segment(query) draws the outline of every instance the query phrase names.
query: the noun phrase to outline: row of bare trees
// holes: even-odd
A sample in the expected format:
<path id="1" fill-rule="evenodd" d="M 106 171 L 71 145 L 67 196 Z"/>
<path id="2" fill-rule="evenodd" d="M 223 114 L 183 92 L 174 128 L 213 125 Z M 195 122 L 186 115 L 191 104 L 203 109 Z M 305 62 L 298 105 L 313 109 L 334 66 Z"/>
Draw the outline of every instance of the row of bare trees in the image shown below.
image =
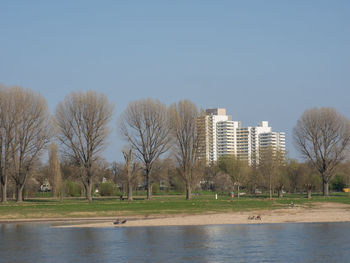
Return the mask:
<path id="1" fill-rule="evenodd" d="M 23 199 L 23 190 L 29 175 L 32 171 L 35 164 L 51 139 L 57 138 L 60 143 L 62 154 L 75 166 L 85 186 L 87 199 L 92 200 L 91 193 L 96 161 L 102 156 L 100 154 L 104 148 L 109 131 L 108 125 L 112 117 L 113 106 L 104 95 L 91 91 L 83 93 L 72 93 L 66 96 L 65 100 L 57 105 L 54 118 L 50 117 L 46 100 L 41 95 L 30 90 L 17 87 L 1 87 L 0 92 L 0 175 L 2 198 L 2 202 L 7 202 L 7 188 L 9 176 L 16 183 L 16 200 L 20 203 Z M 56 147 L 52 146 L 50 152 L 50 174 L 55 174 L 53 185 L 60 185 L 59 166 Z M 54 188 L 55 196 L 59 195 L 60 190 Z"/>
<path id="2" fill-rule="evenodd" d="M 191 102 L 186 100 L 173 104 L 167 109 L 165 105 L 156 100 L 147 99 L 130 103 L 120 120 L 121 133 L 135 151 L 138 159 L 144 164 L 148 191 L 147 197 L 151 199 L 152 173 L 153 163 L 172 146 L 172 152 L 177 162 L 177 169 L 186 185 L 186 198 L 191 199 L 191 190 L 199 181 L 203 177 L 205 164 L 198 156 L 200 144 L 201 132 L 196 125 L 199 114 L 197 107 Z M 316 170 L 322 179 L 323 189 L 323 194 L 327 196 L 330 181 L 336 173 L 338 166 L 349 157 L 350 135 L 350 121 L 332 108 L 315 108 L 304 112 L 294 130 L 294 138 L 295 144 L 311 170 L 302 178 L 309 196 L 311 196 L 311 190 L 315 185 L 315 181 L 312 176 L 315 172 L 309 172 Z M 308 169 L 304 168 L 292 169 L 293 162 L 287 166 L 286 154 L 270 147 L 260 148 L 258 165 L 250 167 L 247 162 L 234 156 L 225 156 L 219 160 L 218 167 L 231 178 L 232 183 L 237 186 L 238 191 L 248 178 L 254 183 L 259 173 L 268 183 L 268 189 L 271 197 L 275 189 L 281 197 L 286 186 L 291 180 L 287 180 L 292 173 L 300 174 Z"/>
<path id="3" fill-rule="evenodd" d="M 320 191 L 322 187 L 322 179 L 308 163 L 300 163 L 294 160 L 287 159 L 283 165 L 273 166 L 275 170 L 272 174 L 268 173 L 265 166 L 248 166 L 247 163 L 232 156 L 225 156 L 220 158 L 218 163 L 207 166 L 203 166 L 197 171 L 198 179 L 192 186 L 195 191 L 209 190 L 219 193 L 227 193 L 234 191 L 236 197 L 242 194 L 253 195 L 272 190 L 271 194 L 282 197 L 284 192 L 302 193 L 307 192 L 311 195 L 311 191 Z M 128 199 L 132 201 L 134 191 L 139 194 L 145 188 L 145 181 L 144 170 L 141 163 L 125 149 L 125 153 L 128 161 L 122 161 L 117 163 L 100 162 L 96 165 L 93 189 L 94 195 L 108 196 L 127 195 Z M 34 196 L 38 194 L 39 185 L 46 184 L 48 178 L 52 189 L 52 195 L 57 197 L 82 196 L 86 195 L 85 189 L 77 167 L 67 160 L 61 163 L 62 185 L 55 183 L 55 175 L 51 172 L 56 170 L 50 161 L 35 168 L 25 186 L 25 197 Z M 153 185 L 152 194 L 161 192 L 165 193 L 169 192 L 186 193 L 186 185 L 180 173 L 177 160 L 173 157 L 159 160 L 154 164 L 152 176 Z M 342 163 L 339 167 L 336 175 L 329 186 L 334 190 L 339 191 L 350 184 L 349 169 L 349 163 Z M 14 185 L 11 179 L 9 191 L 10 197 L 14 192 Z M 55 194 L 55 189 L 60 190 L 59 195 Z"/>
<path id="4" fill-rule="evenodd" d="M 259 163 L 259 165 L 249 166 L 247 162 L 239 159 L 234 156 L 224 156 L 220 157 L 217 163 L 213 163 L 208 166 L 204 165 L 196 169 L 197 180 L 193 183 L 192 187 L 196 192 L 204 190 L 208 190 L 220 193 L 227 193 L 234 191 L 236 197 L 243 195 L 258 195 L 265 192 L 270 193 L 270 197 L 276 196 L 283 197 L 285 192 L 292 193 L 307 193 L 310 199 L 312 192 L 322 190 L 322 180 L 317 171 L 312 167 L 311 163 L 301 163 L 296 160 L 290 159 L 286 159 L 282 161 L 274 155 L 272 156 L 265 156 L 264 159 L 269 163 Z M 173 191 L 186 193 L 186 184 L 179 171 L 178 161 L 174 157 L 156 161 L 152 175 L 153 188 L 158 185 L 164 185 L 163 191 Z M 133 181 L 128 181 L 124 162 L 117 165 L 120 167 L 115 181 L 120 187 L 123 186 L 121 191 L 125 193 L 130 193 L 128 189 L 131 187 L 132 191 L 141 186 L 144 182 L 142 165 L 134 159 L 134 164 L 139 164 L 140 171 L 133 173 Z M 338 191 L 350 183 L 350 162 L 345 162 L 338 167 L 335 178 L 331 182 L 332 189 Z M 343 186 L 339 187 L 334 186 L 339 181 Z"/>
<path id="5" fill-rule="evenodd" d="M 92 189 L 95 170 L 110 131 L 108 127 L 113 111 L 113 106 L 104 95 L 95 92 L 73 93 L 67 95 L 64 101 L 58 104 L 53 121 L 55 125 L 52 126 L 45 99 L 29 90 L 25 90 L 21 88 L 8 88 L 4 87 L 1 91 L 1 128 L 1 168 L 2 201 L 6 202 L 7 191 L 6 187 L 9 173 L 16 182 L 18 195 L 17 199 L 18 203 L 23 199 L 22 194 L 26 179 L 39 155 L 54 135 L 59 140 L 63 157 L 71 162 L 75 167 L 84 185 L 87 199 L 92 201 Z M 191 189 L 196 177 L 198 134 L 195 123 L 198 115 L 198 111 L 195 105 L 187 100 L 173 105 L 169 108 L 157 100 L 146 99 L 130 103 L 120 120 L 120 131 L 129 144 L 129 150 L 124 151 L 127 175 L 131 186 L 134 173 L 139 173 L 141 168 L 133 162 L 135 155 L 142 163 L 142 168 L 146 177 L 147 185 L 147 198 L 151 198 L 153 178 L 152 174 L 155 164 L 159 159 L 161 155 L 168 151 L 175 141 L 176 148 L 175 152 L 179 165 L 179 171 L 186 183 L 187 197 L 191 197 Z M 52 146 L 50 152 L 50 174 L 55 174 L 52 178 L 53 185 L 59 185 L 59 174 L 57 160 L 57 150 Z M 55 187 L 55 195 L 60 191 Z"/>
<path id="6" fill-rule="evenodd" d="M 130 103 L 122 115 L 119 121 L 120 132 L 129 144 L 134 153 L 137 158 L 143 165 L 146 178 L 147 192 L 147 198 L 151 199 L 153 181 L 152 176 L 154 165 L 160 157 L 170 149 L 172 154 L 178 162 L 177 168 L 186 186 L 186 199 L 190 199 L 193 185 L 198 184 L 201 173 L 201 169 L 206 164 L 199 159 L 198 155 L 200 132 L 196 125 L 199 112 L 195 104 L 187 100 L 172 104 L 169 108 L 158 100 L 144 99 Z M 130 158 L 125 158 L 127 163 Z M 125 164 L 129 167 L 131 164 Z"/>
<path id="7" fill-rule="evenodd" d="M 21 202 L 23 198 L 23 190 L 28 177 L 43 151 L 51 140 L 57 139 L 62 157 L 72 165 L 84 186 L 87 199 L 91 202 L 93 184 L 110 131 L 109 124 L 112 118 L 114 106 L 104 95 L 92 91 L 72 93 L 66 96 L 65 100 L 57 105 L 54 117 L 50 117 L 46 100 L 41 95 L 30 90 L 17 87 L 0 87 L 0 180 L 3 203 L 7 201 L 7 185 L 10 177 L 16 184 L 16 201 Z M 192 190 L 206 175 L 207 163 L 199 158 L 201 131 L 197 126 L 197 120 L 200 114 L 195 104 L 187 100 L 180 101 L 168 107 L 156 99 L 143 99 L 138 101 L 131 102 L 118 120 L 120 134 L 128 144 L 123 151 L 125 162 L 124 169 L 129 193 L 128 198 L 132 200 L 132 186 L 140 174 L 146 176 L 147 198 L 151 198 L 153 185 L 161 158 L 167 153 L 176 161 L 176 171 L 185 184 L 186 198 L 190 200 Z M 350 121 L 331 108 L 316 108 L 307 111 L 301 116 L 294 130 L 294 137 L 297 148 L 311 166 L 316 169 L 322 178 L 324 195 L 328 195 L 328 184 L 336 172 L 338 166 L 346 160 L 350 143 Z M 259 166 L 249 167 L 247 163 L 234 156 L 223 156 L 216 165 L 222 174 L 227 174 L 239 191 L 241 187 L 254 184 L 259 173 L 267 181 L 270 194 L 275 190 L 281 195 L 286 184 L 286 169 L 296 176 L 300 172 L 287 166 L 285 156 L 274 149 L 265 148 L 260 151 Z M 54 195 L 59 197 L 61 181 L 57 147 L 53 144 L 50 148 L 50 161 L 49 177 L 55 188 Z"/>

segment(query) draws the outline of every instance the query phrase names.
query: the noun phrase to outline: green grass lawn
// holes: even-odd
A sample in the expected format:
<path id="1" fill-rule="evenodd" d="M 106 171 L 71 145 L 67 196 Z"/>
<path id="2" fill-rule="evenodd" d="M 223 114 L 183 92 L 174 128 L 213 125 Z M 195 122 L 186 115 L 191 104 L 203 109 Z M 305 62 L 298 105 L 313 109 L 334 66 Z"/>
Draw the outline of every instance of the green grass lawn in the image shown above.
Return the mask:
<path id="1" fill-rule="evenodd" d="M 348 194 L 338 193 L 326 198 L 320 195 L 314 195 L 312 199 L 308 200 L 305 195 L 297 194 L 289 194 L 282 198 L 269 199 L 265 195 L 254 197 L 246 197 L 236 198 L 232 201 L 228 195 L 219 195 L 218 200 L 215 200 L 214 194 L 206 195 L 195 195 L 192 200 L 185 200 L 184 196 L 172 195 L 165 196 L 161 195 L 153 197 L 150 202 L 143 197 L 136 197 L 134 201 L 120 201 L 119 198 L 96 198 L 90 203 L 81 198 L 58 200 L 47 198 L 41 198 L 29 199 L 20 204 L 11 201 L 7 204 L 0 204 L 0 220 L 9 219 L 44 218 L 59 218 L 70 217 L 74 218 L 85 217 L 126 216 L 147 216 L 167 214 L 192 214 L 241 211 L 265 209 L 274 209 L 288 207 L 291 202 L 297 205 L 309 206 L 317 202 L 336 202 L 350 204 L 350 198 Z"/>

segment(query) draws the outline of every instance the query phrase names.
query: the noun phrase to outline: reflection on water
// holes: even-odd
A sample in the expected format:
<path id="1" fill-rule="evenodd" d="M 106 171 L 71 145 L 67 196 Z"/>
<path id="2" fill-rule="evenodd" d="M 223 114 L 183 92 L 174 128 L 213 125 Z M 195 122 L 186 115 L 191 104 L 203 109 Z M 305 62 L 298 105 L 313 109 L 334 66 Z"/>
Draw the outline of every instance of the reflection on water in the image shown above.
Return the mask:
<path id="1" fill-rule="evenodd" d="M 0 262 L 120 262 L 311 262 L 349 262 L 350 254 L 349 246 L 350 242 L 350 223 L 318 223 L 316 224 L 282 224 L 260 225 L 228 225 L 206 226 L 149 227 L 129 228 L 87 228 L 65 229 L 52 228 L 47 224 L 0 224 Z"/>

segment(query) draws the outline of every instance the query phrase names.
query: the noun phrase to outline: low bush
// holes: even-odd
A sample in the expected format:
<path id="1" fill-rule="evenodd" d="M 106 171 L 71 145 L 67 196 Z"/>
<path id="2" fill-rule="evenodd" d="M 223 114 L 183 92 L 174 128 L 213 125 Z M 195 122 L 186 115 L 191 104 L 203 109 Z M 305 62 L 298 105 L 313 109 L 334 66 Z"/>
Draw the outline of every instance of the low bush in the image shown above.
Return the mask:
<path id="1" fill-rule="evenodd" d="M 63 191 L 65 196 L 70 197 L 79 197 L 83 194 L 82 193 L 83 190 L 81 185 L 77 183 L 70 180 L 65 180 L 63 184 Z"/>
<path id="2" fill-rule="evenodd" d="M 159 184 L 160 183 L 157 182 L 153 183 L 152 188 L 152 194 L 158 194 L 160 190 Z"/>
<path id="3" fill-rule="evenodd" d="M 101 183 L 98 188 L 99 190 L 99 194 L 102 196 L 116 196 L 118 193 L 118 189 L 116 184 L 109 182 L 104 182 L 106 183 Z"/>

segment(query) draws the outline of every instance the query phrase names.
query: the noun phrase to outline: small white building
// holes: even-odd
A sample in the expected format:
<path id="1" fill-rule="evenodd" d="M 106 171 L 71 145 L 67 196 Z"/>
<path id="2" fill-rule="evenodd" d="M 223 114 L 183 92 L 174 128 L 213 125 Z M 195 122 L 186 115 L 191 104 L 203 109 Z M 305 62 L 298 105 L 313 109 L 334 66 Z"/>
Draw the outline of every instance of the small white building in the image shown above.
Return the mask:
<path id="1" fill-rule="evenodd" d="M 42 192 L 49 192 L 53 189 L 52 188 L 48 180 L 46 178 L 42 185 L 40 185 L 40 187 L 39 191 Z"/>

